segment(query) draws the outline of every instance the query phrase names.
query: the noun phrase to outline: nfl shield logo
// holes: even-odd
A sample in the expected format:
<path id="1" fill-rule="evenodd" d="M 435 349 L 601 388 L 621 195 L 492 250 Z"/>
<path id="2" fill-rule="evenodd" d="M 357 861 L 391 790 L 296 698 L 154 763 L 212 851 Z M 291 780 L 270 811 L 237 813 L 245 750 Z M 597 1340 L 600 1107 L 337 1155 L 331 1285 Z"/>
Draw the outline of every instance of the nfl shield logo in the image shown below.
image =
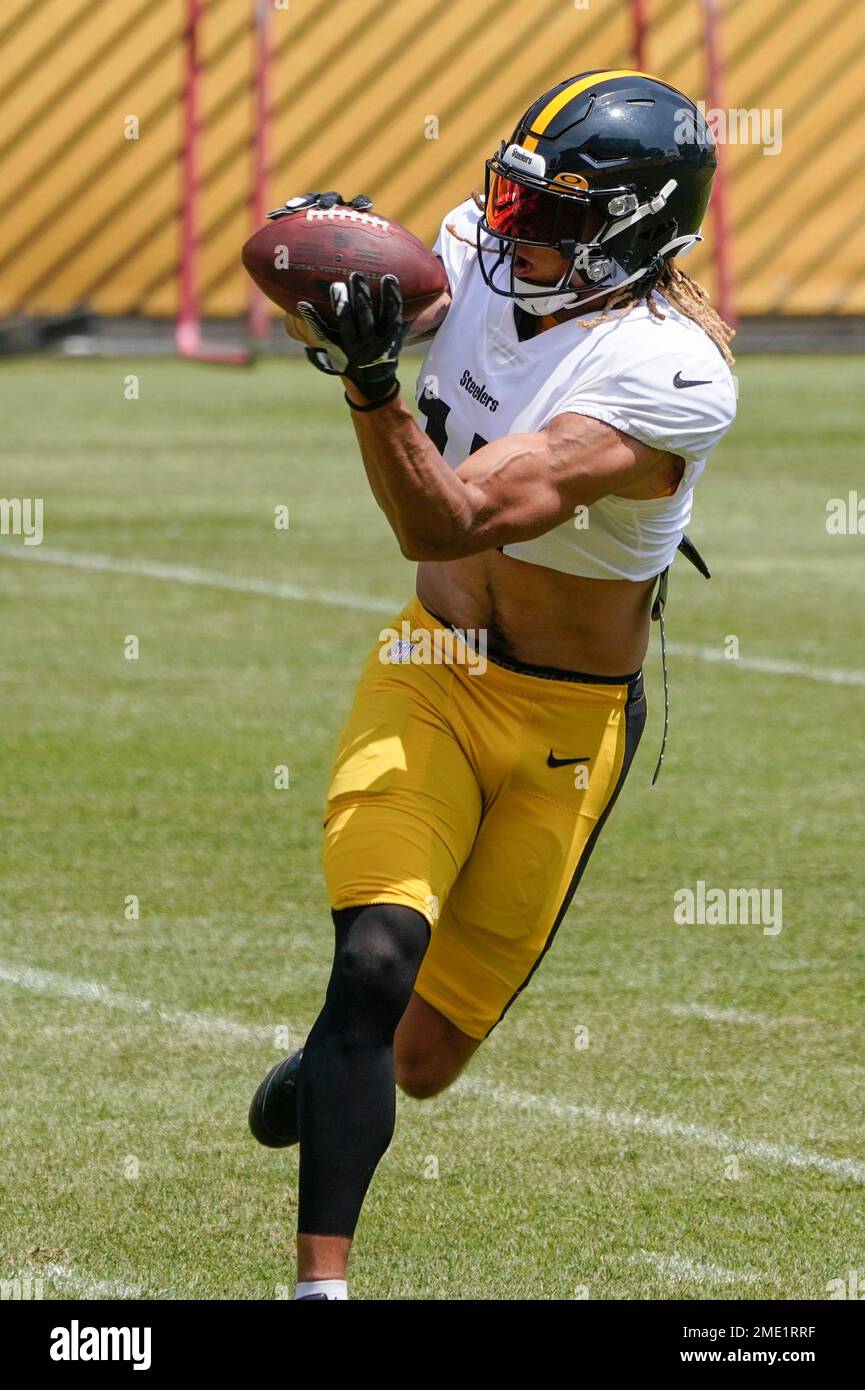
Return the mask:
<path id="1" fill-rule="evenodd" d="M 411 661 L 412 653 L 415 648 L 415 644 L 404 640 L 394 640 L 388 650 L 387 659 L 391 664 L 405 664 Z"/>

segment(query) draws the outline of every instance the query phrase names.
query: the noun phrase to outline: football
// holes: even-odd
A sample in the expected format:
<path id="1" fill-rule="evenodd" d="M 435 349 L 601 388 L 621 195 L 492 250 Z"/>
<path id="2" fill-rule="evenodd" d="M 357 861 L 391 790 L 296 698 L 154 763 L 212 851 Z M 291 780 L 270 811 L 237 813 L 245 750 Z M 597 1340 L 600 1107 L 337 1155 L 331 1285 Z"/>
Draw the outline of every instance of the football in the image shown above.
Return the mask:
<path id="1" fill-rule="evenodd" d="M 406 321 L 412 321 L 449 287 L 441 261 L 416 236 L 401 225 L 371 212 L 340 204 L 330 208 L 303 207 L 268 221 L 243 246 L 242 259 L 245 269 L 267 297 L 284 311 L 294 311 L 299 301 L 309 301 L 327 317 L 330 306 L 329 285 L 336 280 L 346 282 L 353 271 L 361 271 L 369 282 L 374 303 L 378 307 L 381 277 L 391 273 L 399 278 Z"/>

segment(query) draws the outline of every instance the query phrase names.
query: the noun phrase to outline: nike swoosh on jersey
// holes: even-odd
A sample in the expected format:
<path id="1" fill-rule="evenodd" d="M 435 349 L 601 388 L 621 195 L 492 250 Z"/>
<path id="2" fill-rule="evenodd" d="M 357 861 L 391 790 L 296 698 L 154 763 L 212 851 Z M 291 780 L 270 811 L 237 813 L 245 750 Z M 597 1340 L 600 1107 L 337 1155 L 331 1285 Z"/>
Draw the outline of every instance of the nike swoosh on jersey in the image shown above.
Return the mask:
<path id="1" fill-rule="evenodd" d="M 552 768 L 579 763 L 585 763 L 591 761 L 590 757 L 558 758 L 554 755 L 552 750 L 550 750 L 547 761 L 547 765 Z"/>
<path id="2" fill-rule="evenodd" d="M 692 387 L 704 384 L 711 384 L 713 379 L 703 380 L 698 380 L 684 379 L 678 371 L 673 378 L 673 384 L 676 389 L 683 389 L 688 387 Z"/>

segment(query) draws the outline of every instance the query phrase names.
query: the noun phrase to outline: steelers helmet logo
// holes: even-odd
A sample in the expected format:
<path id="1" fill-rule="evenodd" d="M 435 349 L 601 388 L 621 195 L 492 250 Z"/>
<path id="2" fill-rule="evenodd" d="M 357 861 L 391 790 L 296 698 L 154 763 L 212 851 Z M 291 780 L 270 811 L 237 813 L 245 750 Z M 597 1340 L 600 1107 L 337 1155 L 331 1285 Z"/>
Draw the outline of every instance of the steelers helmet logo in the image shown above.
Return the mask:
<path id="1" fill-rule="evenodd" d="M 561 172 L 552 180 L 552 184 L 573 191 L 583 191 L 588 190 L 589 186 L 588 181 L 580 174 L 565 172 Z"/>

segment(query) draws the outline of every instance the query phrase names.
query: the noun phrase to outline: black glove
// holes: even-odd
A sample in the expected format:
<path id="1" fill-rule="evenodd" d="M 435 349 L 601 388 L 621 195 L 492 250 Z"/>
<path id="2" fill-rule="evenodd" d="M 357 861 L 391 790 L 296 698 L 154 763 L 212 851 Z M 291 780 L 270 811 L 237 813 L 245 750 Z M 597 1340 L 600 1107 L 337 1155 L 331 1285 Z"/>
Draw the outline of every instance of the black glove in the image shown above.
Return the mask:
<path id="1" fill-rule="evenodd" d="M 394 391 L 399 356 L 406 327 L 402 318 L 402 300 L 398 278 L 392 275 L 384 275 L 381 280 L 381 306 L 376 316 L 368 283 L 360 272 L 352 272 L 347 286 L 339 281 L 330 285 L 330 297 L 336 328 L 330 327 L 309 302 L 298 302 L 297 311 L 322 344 L 321 348 L 307 348 L 307 356 L 320 371 L 348 378 L 370 402 L 380 401 Z"/>
<path id="2" fill-rule="evenodd" d="M 291 198 L 281 207 L 270 211 L 267 215 L 269 219 L 274 220 L 314 206 L 327 210 L 337 205 L 354 207 L 357 211 L 368 211 L 372 206 L 372 201 L 365 195 L 357 195 L 350 201 L 345 200 L 339 192 L 329 191 L 324 193 L 314 192 Z"/>

